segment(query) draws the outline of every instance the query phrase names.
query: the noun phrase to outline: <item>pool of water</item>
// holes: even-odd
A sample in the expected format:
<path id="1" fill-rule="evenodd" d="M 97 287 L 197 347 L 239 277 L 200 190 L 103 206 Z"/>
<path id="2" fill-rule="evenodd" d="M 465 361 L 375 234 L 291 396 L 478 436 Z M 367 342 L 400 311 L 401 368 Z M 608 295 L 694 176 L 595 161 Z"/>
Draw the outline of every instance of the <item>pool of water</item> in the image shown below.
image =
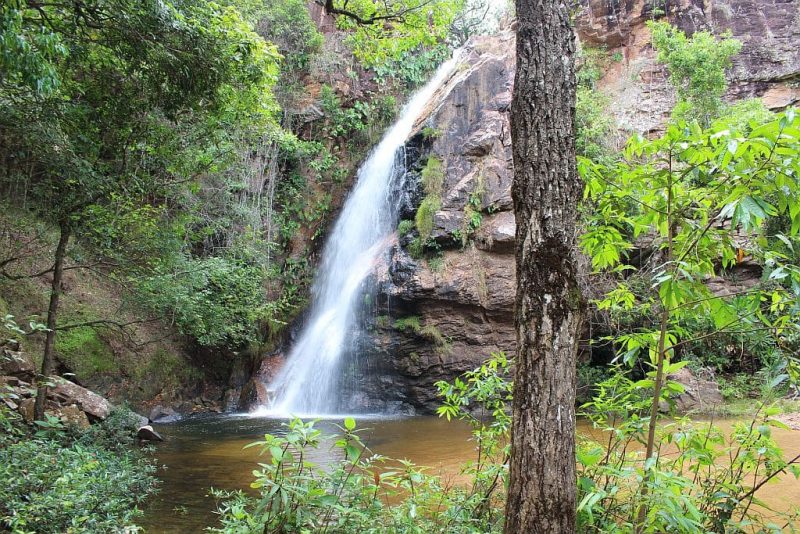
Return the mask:
<path id="1" fill-rule="evenodd" d="M 155 455 L 161 467 L 158 474 L 162 481 L 161 490 L 145 507 L 145 516 L 138 521 L 148 533 L 177 533 L 200 532 L 206 527 L 215 523 L 215 501 L 209 494 L 209 488 L 228 489 L 247 489 L 253 478 L 252 472 L 260 458 L 257 448 L 243 449 L 244 446 L 257 440 L 265 433 L 278 434 L 283 433 L 282 420 L 266 417 L 220 416 L 192 417 L 176 424 L 154 426 L 168 440 L 158 444 Z M 363 430 L 362 438 L 373 452 L 397 459 L 406 459 L 449 477 L 457 477 L 462 463 L 476 456 L 468 425 L 456 421 L 450 422 L 436 417 L 388 418 L 357 416 L 358 426 Z M 800 504 L 800 483 L 790 474 L 776 483 L 767 485 L 759 491 L 759 497 L 777 509 L 787 510 Z M 788 458 L 800 454 L 800 431 L 774 429 L 773 435 Z M 324 445 L 310 454 L 310 461 L 325 463 L 333 454 L 329 445 Z M 342 418 L 318 421 L 317 426 L 326 434 L 336 433 L 336 423 L 341 424 Z M 594 433 L 584 421 L 579 421 L 579 433 Z M 715 422 L 726 431 L 730 429 L 731 421 Z"/>
<path id="2" fill-rule="evenodd" d="M 191 418 L 175 424 L 153 426 L 167 439 L 157 445 L 155 456 L 160 466 L 158 476 L 162 481 L 161 490 L 145 508 L 145 516 L 138 521 L 148 533 L 175 533 L 198 532 L 215 522 L 215 500 L 209 494 L 209 488 L 228 489 L 246 489 L 253 478 L 252 472 L 260 458 L 257 448 L 242 449 L 246 445 L 260 439 L 264 433 L 283 434 L 282 420 L 265 417 L 209 416 Z M 363 429 L 362 438 L 373 452 L 397 459 L 406 459 L 450 476 L 458 475 L 459 465 L 474 454 L 474 445 L 470 440 L 470 428 L 461 422 L 447 422 L 436 417 L 388 418 L 357 416 L 358 427 Z M 310 454 L 310 461 L 325 463 L 333 454 L 329 445 L 325 444 Z M 333 434 L 343 418 L 322 420 L 315 425 L 326 434 Z"/>

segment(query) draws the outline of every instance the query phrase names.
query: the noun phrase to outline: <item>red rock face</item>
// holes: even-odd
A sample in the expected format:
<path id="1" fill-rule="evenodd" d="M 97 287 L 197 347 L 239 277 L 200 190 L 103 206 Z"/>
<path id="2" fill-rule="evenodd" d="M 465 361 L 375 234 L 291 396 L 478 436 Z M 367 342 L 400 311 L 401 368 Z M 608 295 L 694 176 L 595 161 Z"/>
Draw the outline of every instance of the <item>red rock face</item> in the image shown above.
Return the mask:
<path id="1" fill-rule="evenodd" d="M 657 65 L 645 23 L 655 17 L 654 8 L 659 13 L 656 19 L 667 13 L 667 19 L 688 34 L 704 29 L 718 35 L 729 32 L 743 43 L 742 51 L 733 60 L 728 97 L 733 100 L 748 97 L 762 97 L 769 109 L 782 109 L 800 101 L 797 81 L 800 77 L 800 0 L 687 0 L 650 2 L 642 0 L 585 0 L 576 21 L 576 29 L 582 43 L 619 52 L 623 60 L 608 73 L 600 83 L 612 96 L 612 111 L 623 128 L 645 133 L 659 131 L 674 102 L 663 67 Z"/>

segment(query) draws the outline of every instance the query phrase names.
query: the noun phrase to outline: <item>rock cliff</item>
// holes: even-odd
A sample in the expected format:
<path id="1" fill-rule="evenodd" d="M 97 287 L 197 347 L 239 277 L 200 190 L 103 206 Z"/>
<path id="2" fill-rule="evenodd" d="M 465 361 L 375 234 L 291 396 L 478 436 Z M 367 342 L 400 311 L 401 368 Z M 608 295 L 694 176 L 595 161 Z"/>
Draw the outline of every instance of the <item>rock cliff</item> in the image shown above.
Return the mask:
<path id="1" fill-rule="evenodd" d="M 464 51 L 464 63 L 431 106 L 407 146 L 409 177 L 405 182 L 403 217 L 411 221 L 425 194 L 419 177 L 430 157 L 440 162 L 444 177 L 439 208 L 434 215 L 431 237 L 440 250 L 417 260 L 410 253 L 411 237 L 399 235 L 379 285 L 378 311 L 369 334 L 362 341 L 373 374 L 366 387 L 368 399 L 360 399 L 369 407 L 429 411 L 437 406 L 434 383 L 478 366 L 492 351 L 514 352 L 513 308 L 515 287 L 514 246 L 515 228 L 510 191 L 512 168 L 509 111 L 515 64 L 513 32 L 506 31 L 494 36 L 474 38 Z M 744 44 L 731 72 L 730 100 L 757 95 L 772 109 L 781 109 L 800 100 L 800 1 L 727 0 L 666 2 L 661 4 L 636 0 L 588 0 L 577 18 L 577 32 L 583 45 L 602 46 L 621 60 L 611 62 L 600 83 L 610 99 L 610 109 L 621 131 L 647 133 L 660 131 L 675 101 L 664 68 L 656 63 L 645 22 L 663 12 L 686 33 L 704 29 L 719 34 L 729 31 Z"/>

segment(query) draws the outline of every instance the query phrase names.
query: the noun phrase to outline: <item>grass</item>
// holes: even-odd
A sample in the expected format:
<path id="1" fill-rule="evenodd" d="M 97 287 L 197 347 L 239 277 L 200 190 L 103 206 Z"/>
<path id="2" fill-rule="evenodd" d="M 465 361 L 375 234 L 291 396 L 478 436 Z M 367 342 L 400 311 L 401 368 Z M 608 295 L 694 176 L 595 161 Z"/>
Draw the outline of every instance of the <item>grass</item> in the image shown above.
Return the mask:
<path id="1" fill-rule="evenodd" d="M 420 317 L 416 316 L 410 316 L 398 319 L 393 323 L 394 329 L 398 330 L 404 333 L 411 333 L 418 334 L 422 328 L 421 323 Z"/>

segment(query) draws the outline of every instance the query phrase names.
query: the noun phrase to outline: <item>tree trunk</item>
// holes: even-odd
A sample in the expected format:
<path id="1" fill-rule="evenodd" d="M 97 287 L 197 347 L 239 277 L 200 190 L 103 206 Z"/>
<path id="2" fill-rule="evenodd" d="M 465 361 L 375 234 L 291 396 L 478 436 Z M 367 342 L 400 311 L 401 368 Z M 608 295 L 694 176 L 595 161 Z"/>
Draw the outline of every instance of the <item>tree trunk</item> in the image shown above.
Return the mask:
<path id="1" fill-rule="evenodd" d="M 574 70 L 575 39 L 570 21 L 568 4 L 550 0 L 516 0 L 517 18 L 517 66 L 511 117 L 514 166 L 513 198 L 516 217 L 516 260 L 517 282 L 515 317 L 517 341 L 509 488 L 505 516 L 505 532 L 510 533 L 562 533 L 575 531 L 576 501 L 575 431 L 575 362 L 579 327 L 584 306 L 577 282 L 576 222 L 578 201 L 582 194 L 582 185 L 576 170 L 574 117 L 576 84 Z"/>
<path id="2" fill-rule="evenodd" d="M 51 290 L 47 318 L 47 330 L 40 377 L 34 409 L 34 419 L 43 421 L 47 394 L 47 385 L 53 372 L 54 364 L 54 347 L 58 309 L 61 292 L 61 288 L 63 276 L 63 266 L 66 253 L 66 249 L 71 233 L 71 228 L 68 221 L 61 221 L 59 225 L 60 235 L 55 254 Z"/>

